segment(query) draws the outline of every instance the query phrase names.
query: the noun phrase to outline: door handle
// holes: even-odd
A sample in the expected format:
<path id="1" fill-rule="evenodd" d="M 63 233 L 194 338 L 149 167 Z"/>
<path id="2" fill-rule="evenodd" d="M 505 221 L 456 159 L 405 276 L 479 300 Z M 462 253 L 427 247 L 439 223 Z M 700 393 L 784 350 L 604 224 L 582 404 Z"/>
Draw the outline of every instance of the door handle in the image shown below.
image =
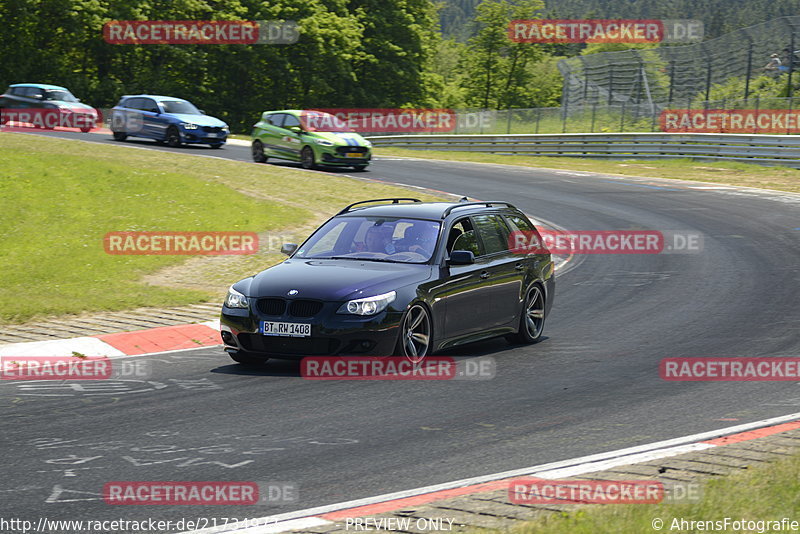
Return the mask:
<path id="1" fill-rule="evenodd" d="M 485 279 L 489 277 L 489 272 L 487 271 L 482 271 L 480 274 L 480 278 L 483 279 Z"/>

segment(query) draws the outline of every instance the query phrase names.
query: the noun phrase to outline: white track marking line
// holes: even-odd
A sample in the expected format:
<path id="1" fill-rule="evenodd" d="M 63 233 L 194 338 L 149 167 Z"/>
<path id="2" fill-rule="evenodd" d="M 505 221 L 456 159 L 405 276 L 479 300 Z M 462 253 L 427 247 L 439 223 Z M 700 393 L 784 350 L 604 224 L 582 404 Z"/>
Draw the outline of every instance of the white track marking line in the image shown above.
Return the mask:
<path id="1" fill-rule="evenodd" d="M 181 534 L 207 534 L 227 532 L 235 532 L 239 534 L 259 534 L 268 532 L 273 533 L 302 528 L 293 525 L 291 520 L 306 518 L 333 512 L 451 489 L 522 476 L 534 476 L 553 479 L 600 471 L 614 467 L 644 462 L 717 447 L 703 441 L 731 434 L 735 434 L 800 419 L 800 412 L 782 416 L 637 446 L 529 467 L 435 485 L 333 504 L 271 516 L 252 519 L 239 525 L 235 524 L 224 530 L 217 528 L 185 532 Z M 242 528 L 257 523 L 270 524 L 270 530 L 258 530 L 263 527 Z"/>

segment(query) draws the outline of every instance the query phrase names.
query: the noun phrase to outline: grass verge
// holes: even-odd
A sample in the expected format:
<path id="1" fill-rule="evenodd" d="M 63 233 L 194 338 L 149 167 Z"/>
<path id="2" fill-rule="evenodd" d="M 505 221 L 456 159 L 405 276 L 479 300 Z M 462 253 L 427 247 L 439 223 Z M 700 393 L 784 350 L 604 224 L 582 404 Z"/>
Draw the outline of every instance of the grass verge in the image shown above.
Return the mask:
<path id="1" fill-rule="evenodd" d="M 654 160 L 607 160 L 564 157 L 510 156 L 503 155 L 452 151 L 435 151 L 378 147 L 375 151 L 376 156 L 391 156 L 501 164 L 634 176 L 660 178 L 678 178 L 684 180 L 708 182 L 729 185 L 762 188 L 793 192 L 800 192 L 800 170 L 786 167 L 768 167 L 759 165 L 733 162 L 707 162 L 688 159 L 680 159 L 664 161 Z"/>
<path id="2" fill-rule="evenodd" d="M 0 146 L 0 324 L 16 323 L 41 317 L 148 306 L 174 306 L 218 299 L 228 284 L 271 265 L 281 258 L 274 250 L 263 250 L 264 244 L 274 244 L 265 237 L 295 235 L 301 239 L 320 222 L 351 201 L 392 196 L 409 196 L 406 189 L 321 173 L 312 173 L 268 165 L 263 165 L 20 134 L 1 133 Z M 102 237 L 109 231 L 254 231 L 262 237 L 260 254 L 245 256 L 125 256 L 105 254 Z"/>
<path id="3" fill-rule="evenodd" d="M 725 521 L 726 516 L 733 521 L 740 520 L 765 521 L 782 519 L 799 520 L 797 496 L 800 492 L 800 452 L 792 456 L 765 465 L 752 468 L 724 477 L 710 479 L 702 485 L 702 495 L 698 502 L 685 504 L 670 504 L 596 505 L 577 507 L 572 511 L 542 515 L 538 520 L 523 522 L 506 532 L 513 534 L 551 534 L 568 532 L 572 534 L 619 533 L 692 532 L 708 531 L 729 532 L 772 532 L 779 531 L 763 523 L 753 529 L 715 528 L 709 528 L 706 524 L 692 526 L 688 521 Z M 661 528 L 655 528 L 656 520 L 661 520 Z"/>

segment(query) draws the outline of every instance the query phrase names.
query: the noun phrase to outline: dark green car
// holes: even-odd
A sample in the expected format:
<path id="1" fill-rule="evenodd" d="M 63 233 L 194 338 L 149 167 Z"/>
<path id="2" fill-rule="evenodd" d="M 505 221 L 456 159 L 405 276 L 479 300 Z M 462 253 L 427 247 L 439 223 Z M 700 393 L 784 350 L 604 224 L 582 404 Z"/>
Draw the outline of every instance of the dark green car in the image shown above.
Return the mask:
<path id="1" fill-rule="evenodd" d="M 264 112 L 259 122 L 255 124 L 252 134 L 252 155 L 255 162 L 264 163 L 270 158 L 299 162 L 305 169 L 313 169 L 322 166 L 350 167 L 358 171 L 364 170 L 371 161 L 371 143 L 347 127 L 346 123 L 334 116 L 325 112 L 309 110 L 281 110 Z"/>

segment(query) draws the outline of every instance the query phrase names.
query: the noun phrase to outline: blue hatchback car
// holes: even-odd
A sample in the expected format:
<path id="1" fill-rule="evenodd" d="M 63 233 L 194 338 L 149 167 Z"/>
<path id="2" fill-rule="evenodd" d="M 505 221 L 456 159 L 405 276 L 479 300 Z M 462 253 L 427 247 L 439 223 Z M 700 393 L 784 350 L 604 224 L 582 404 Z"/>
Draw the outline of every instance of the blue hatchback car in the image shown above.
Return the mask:
<path id="1" fill-rule="evenodd" d="M 219 148 L 225 143 L 230 132 L 227 124 L 219 119 L 206 115 L 187 100 L 173 97 L 150 95 L 127 95 L 122 97 L 118 104 L 112 109 L 110 126 L 114 139 L 122 142 L 129 136 L 153 139 L 161 143 L 165 143 L 172 147 L 177 147 L 184 143 L 191 144 L 207 144 L 214 148 Z"/>

